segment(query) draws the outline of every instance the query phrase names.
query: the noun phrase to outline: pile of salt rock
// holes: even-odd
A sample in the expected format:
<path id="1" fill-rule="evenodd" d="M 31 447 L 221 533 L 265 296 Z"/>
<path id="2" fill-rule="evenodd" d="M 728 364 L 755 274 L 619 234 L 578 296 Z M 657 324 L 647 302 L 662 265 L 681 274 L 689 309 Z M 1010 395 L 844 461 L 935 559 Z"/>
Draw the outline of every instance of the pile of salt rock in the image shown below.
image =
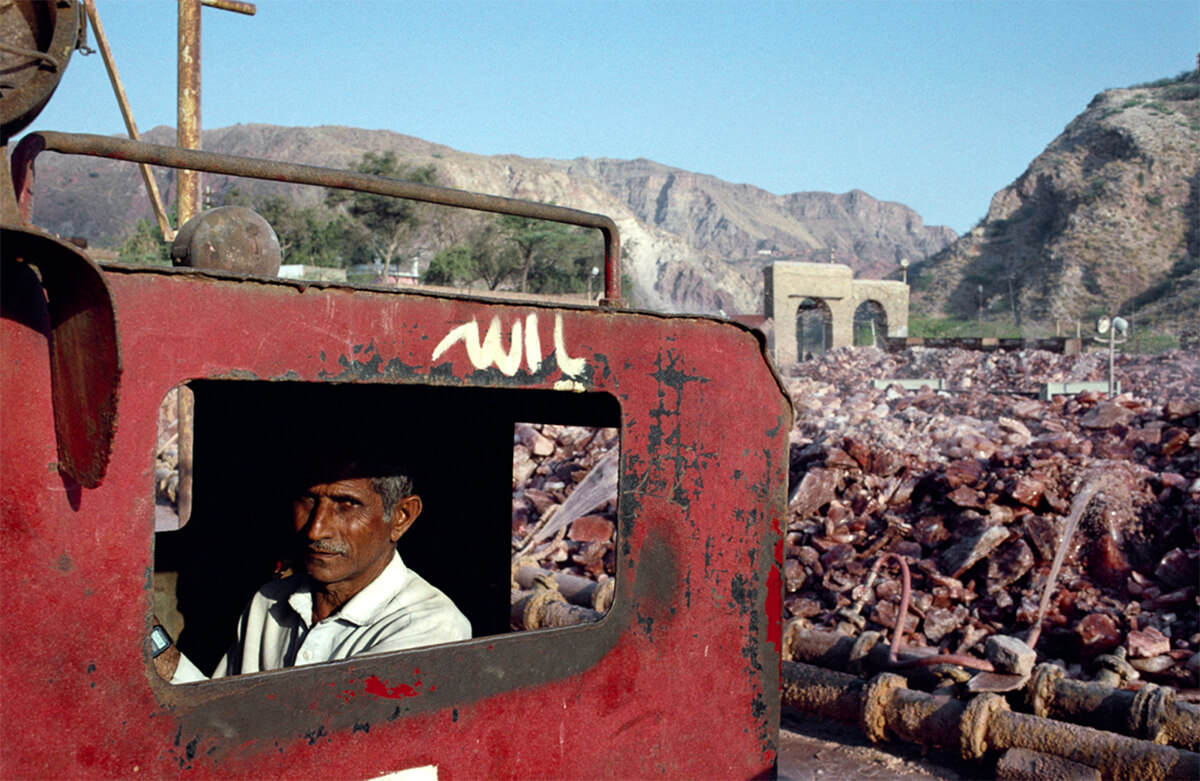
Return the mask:
<path id="1" fill-rule="evenodd" d="M 896 627 L 900 587 L 898 569 L 886 566 L 871 593 L 862 594 L 866 573 L 882 551 L 899 553 L 912 564 L 913 593 L 905 643 L 977 655 L 991 634 L 1025 636 L 1034 621 L 1073 499 L 1084 490 L 1092 494 L 1069 540 L 1037 646 L 1040 657 L 1061 662 L 1076 676 L 1087 677 L 1095 657 L 1121 649 L 1143 679 L 1184 688 L 1196 687 L 1200 667 L 1197 589 L 1200 584 L 1200 357 L 1194 352 L 1119 357 L 1113 373 L 1126 392 L 1110 399 L 1103 391 L 1038 400 L 1041 383 L 1108 380 L 1107 354 L 1061 355 L 1039 351 L 985 353 L 944 349 L 914 349 L 895 355 L 860 347 L 833 351 L 792 368 L 784 382 L 797 410 L 790 448 L 791 485 L 786 544 L 784 617 L 818 629 L 852 631 L 837 612 L 865 595 L 866 630 Z M 888 378 L 943 378 L 949 391 L 874 388 L 871 380 Z"/>

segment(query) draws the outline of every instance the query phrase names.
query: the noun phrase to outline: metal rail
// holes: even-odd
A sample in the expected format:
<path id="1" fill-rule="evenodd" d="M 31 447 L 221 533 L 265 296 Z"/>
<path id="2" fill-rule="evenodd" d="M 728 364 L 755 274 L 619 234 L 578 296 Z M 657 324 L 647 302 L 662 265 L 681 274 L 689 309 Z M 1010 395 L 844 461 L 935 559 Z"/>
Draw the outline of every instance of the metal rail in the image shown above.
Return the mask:
<path id="1" fill-rule="evenodd" d="M 99 157 L 249 178 L 352 190 L 441 205 L 556 222 L 599 230 L 604 238 L 605 268 L 605 306 L 621 306 L 619 261 L 620 243 L 615 222 L 607 216 L 560 206 L 416 183 L 379 176 L 319 167 L 198 151 L 96 135 L 43 131 L 27 134 L 13 151 L 13 177 L 22 221 L 30 221 L 34 160 L 43 151 Z"/>

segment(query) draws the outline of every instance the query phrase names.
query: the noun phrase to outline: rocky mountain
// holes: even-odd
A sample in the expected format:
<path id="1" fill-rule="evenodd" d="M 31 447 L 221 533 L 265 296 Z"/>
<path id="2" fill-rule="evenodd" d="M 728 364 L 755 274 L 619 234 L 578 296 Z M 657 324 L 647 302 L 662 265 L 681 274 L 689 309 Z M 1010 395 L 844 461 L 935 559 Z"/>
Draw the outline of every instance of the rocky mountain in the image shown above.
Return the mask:
<path id="1" fill-rule="evenodd" d="M 202 146 L 209 151 L 329 167 L 350 168 L 367 152 L 393 151 L 408 166 L 435 165 L 442 185 L 541 201 L 607 214 L 618 223 L 625 252 L 624 264 L 638 305 L 670 311 L 715 312 L 759 312 L 762 307 L 762 267 L 775 260 L 811 260 L 847 263 L 862 277 L 879 278 L 896 269 L 900 258 L 917 260 L 944 248 L 957 237 L 950 228 L 925 226 L 917 213 L 902 204 L 879 201 L 860 190 L 840 195 L 809 191 L 780 196 L 746 184 L 737 184 L 643 160 L 579 159 L 567 161 L 469 154 L 393 132 L 340 127 L 290 128 L 261 125 L 241 125 L 205 131 Z M 135 166 L 114 161 L 46 154 L 38 160 L 34 222 L 60 235 L 85 237 L 98 246 L 112 246 L 128 227 L 151 212 Z M 206 175 L 209 201 L 218 205 L 234 185 L 251 195 L 284 193 L 300 204 L 318 204 L 325 194 L 320 189 Z M 423 236 L 414 250 L 425 264 L 441 248 L 436 237 Z M 174 144 L 173 129 L 162 127 L 144 135 L 149 142 Z M 174 172 L 162 170 L 156 174 L 165 198 L 173 198 Z"/>
<path id="2" fill-rule="evenodd" d="M 915 307 L 928 313 L 968 317 L 1009 314 L 1026 325 L 1090 317 L 1117 312 L 1138 321 L 1195 326 L 1200 307 L 1200 72 L 1195 71 L 1154 83 L 1099 93 L 1017 180 L 994 196 L 985 220 L 951 246 L 912 269 Z"/>

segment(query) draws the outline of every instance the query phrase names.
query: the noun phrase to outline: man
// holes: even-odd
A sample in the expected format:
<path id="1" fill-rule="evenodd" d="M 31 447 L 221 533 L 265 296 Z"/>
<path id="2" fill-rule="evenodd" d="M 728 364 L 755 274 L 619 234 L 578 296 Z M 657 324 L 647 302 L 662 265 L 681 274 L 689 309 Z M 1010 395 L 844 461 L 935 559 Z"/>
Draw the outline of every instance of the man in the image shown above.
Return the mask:
<path id="1" fill-rule="evenodd" d="M 421 512 L 422 504 L 405 469 L 390 469 L 385 477 L 364 476 L 376 472 L 349 464 L 304 487 L 292 502 L 297 551 L 303 562 L 304 573 L 265 584 L 256 593 L 238 621 L 236 640 L 214 670 L 213 678 L 470 639 L 470 624 L 449 598 L 403 564 L 395 545 Z M 154 662 L 159 674 L 174 684 L 206 679 L 204 675 L 173 644 L 155 653 Z"/>

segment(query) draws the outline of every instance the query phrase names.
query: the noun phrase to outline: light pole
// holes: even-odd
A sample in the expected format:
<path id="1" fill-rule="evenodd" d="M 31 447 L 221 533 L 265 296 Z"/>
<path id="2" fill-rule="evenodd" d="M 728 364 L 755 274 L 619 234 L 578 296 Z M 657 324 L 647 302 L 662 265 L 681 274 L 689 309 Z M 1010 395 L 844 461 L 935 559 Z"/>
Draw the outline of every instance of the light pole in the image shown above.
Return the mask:
<path id="1" fill-rule="evenodd" d="M 1111 318 L 1104 316 L 1098 320 L 1096 327 L 1098 334 L 1092 338 L 1101 343 L 1107 341 L 1109 348 L 1109 359 L 1108 396 L 1111 400 L 1115 395 L 1114 368 L 1115 346 L 1127 341 L 1128 324 L 1126 320 L 1120 317 Z"/>
<path id="2" fill-rule="evenodd" d="M 907 285 L 907 269 L 909 265 L 909 261 L 906 257 L 900 260 L 900 266 L 902 270 L 902 282 Z"/>
<path id="3" fill-rule="evenodd" d="M 588 302 L 592 303 L 592 296 L 593 280 L 596 279 L 599 273 L 599 267 L 593 266 L 590 271 L 590 274 L 588 278 Z"/>

